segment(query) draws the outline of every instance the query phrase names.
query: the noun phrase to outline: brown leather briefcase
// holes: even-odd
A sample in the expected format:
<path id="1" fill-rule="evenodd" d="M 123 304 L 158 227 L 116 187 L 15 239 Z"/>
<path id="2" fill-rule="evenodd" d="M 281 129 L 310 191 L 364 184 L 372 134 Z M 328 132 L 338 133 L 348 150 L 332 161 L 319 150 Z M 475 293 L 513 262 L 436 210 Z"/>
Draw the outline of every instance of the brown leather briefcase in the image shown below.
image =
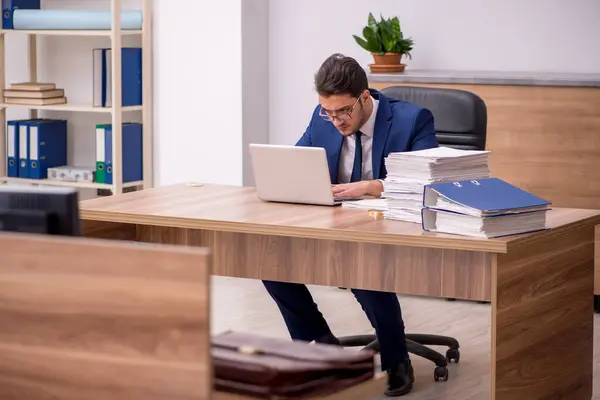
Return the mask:
<path id="1" fill-rule="evenodd" d="M 269 338 L 252 334 L 232 332 L 227 332 L 213 337 L 211 349 L 213 361 L 215 390 L 232 392 L 265 399 L 301 399 L 306 397 L 333 393 L 373 378 L 374 374 L 374 352 L 365 350 L 348 350 L 341 347 Z"/>

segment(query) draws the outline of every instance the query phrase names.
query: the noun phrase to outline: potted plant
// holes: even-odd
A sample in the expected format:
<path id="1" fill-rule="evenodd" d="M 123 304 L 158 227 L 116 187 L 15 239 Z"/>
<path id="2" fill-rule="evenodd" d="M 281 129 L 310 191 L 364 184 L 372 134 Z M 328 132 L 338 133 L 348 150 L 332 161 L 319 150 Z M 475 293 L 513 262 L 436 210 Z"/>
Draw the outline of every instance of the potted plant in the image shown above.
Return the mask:
<path id="1" fill-rule="evenodd" d="M 363 38 L 353 35 L 356 42 L 364 49 L 368 51 L 373 55 L 374 61 L 370 66 L 372 72 L 403 72 L 406 66 L 401 63 L 402 55 L 411 58 L 411 51 L 413 48 L 413 40 L 410 38 L 404 38 L 398 17 L 384 19 L 383 15 L 378 22 L 370 12 L 368 18 L 368 25 L 363 28 Z"/>

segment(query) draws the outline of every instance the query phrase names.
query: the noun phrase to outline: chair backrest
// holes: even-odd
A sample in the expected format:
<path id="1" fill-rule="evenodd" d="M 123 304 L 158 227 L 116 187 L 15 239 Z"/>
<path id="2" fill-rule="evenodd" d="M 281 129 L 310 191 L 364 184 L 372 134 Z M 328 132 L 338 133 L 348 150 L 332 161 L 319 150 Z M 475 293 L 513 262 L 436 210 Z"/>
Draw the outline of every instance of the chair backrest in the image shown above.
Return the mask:
<path id="1" fill-rule="evenodd" d="M 195 399 L 209 400 L 212 392 L 212 373 L 210 355 L 210 293 L 209 286 L 210 250 L 179 246 L 147 245 L 98 239 L 0 233 L 0 377 L 0 399 L 46 400 L 50 399 L 73 400 Z"/>
<path id="2" fill-rule="evenodd" d="M 433 113 L 437 139 L 440 145 L 461 149 L 478 150 L 484 150 L 486 143 L 487 121 L 487 108 L 484 102 L 478 95 L 464 90 L 413 86 L 391 86 L 380 90 L 381 93 L 391 98 L 408 102 L 428 109 Z"/>

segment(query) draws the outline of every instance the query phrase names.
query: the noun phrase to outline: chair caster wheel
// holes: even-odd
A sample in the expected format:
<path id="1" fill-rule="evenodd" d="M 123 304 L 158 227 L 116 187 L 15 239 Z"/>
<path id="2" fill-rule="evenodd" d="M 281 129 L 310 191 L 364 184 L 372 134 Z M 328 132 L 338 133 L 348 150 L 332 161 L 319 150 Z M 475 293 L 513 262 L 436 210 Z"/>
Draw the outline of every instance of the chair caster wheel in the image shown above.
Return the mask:
<path id="1" fill-rule="evenodd" d="M 436 367 L 434 371 L 434 380 L 437 381 L 447 381 L 449 372 L 447 367 Z"/>
<path id="2" fill-rule="evenodd" d="M 460 353 L 459 349 L 453 348 L 451 348 L 447 350 L 446 354 L 446 358 L 448 362 L 449 363 L 453 363 L 451 362 L 458 363 L 460 359 Z"/>

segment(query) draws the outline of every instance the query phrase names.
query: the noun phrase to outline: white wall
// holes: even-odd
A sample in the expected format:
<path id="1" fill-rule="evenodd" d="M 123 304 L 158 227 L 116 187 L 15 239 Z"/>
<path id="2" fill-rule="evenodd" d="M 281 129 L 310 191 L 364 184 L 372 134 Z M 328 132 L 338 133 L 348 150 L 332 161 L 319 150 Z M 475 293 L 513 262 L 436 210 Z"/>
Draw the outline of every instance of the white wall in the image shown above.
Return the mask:
<path id="1" fill-rule="evenodd" d="M 239 185 L 251 183 L 250 162 L 246 149 L 249 142 L 268 143 L 268 77 L 268 0 L 228 0 L 210 1 L 172 0 L 166 1 L 154 0 L 154 49 L 155 169 L 155 182 L 156 186 L 187 181 Z"/>
<path id="2" fill-rule="evenodd" d="M 153 15 L 153 75 L 154 91 L 154 184 L 158 186 L 188 181 L 239 185 L 248 180 L 249 159 L 243 150 L 249 142 L 268 142 L 268 45 L 268 0 L 222 0 L 209 2 L 184 0 L 154 0 Z M 110 38 L 40 36 L 38 40 L 38 79 L 53 82 L 65 89 L 69 103 L 92 103 L 92 48 L 110 46 Z M 69 164 L 95 165 L 95 123 L 110 123 L 110 114 L 43 112 L 43 116 L 69 119 Z M 18 33 L 6 36 L 7 83 L 27 80 L 26 36 Z M 42 7 L 49 9 L 108 9 L 111 0 L 43 0 Z M 26 118 L 26 110 L 8 109 L 7 119 Z M 122 0 L 124 9 L 141 9 L 140 0 Z M 124 36 L 123 45 L 140 46 L 140 36 Z M 140 120 L 141 112 L 124 113 L 124 120 Z M 242 51 L 242 27 L 245 31 L 244 45 L 247 50 Z"/>
<path id="3" fill-rule="evenodd" d="M 382 13 L 386 17 L 399 16 L 404 34 L 415 39 L 413 59 L 406 62 L 409 69 L 442 69 L 467 70 L 578 72 L 600 72 L 600 48 L 597 41 L 600 36 L 600 0 L 579 0 L 572 2 L 560 0 L 507 0 L 503 1 L 459 0 L 376 0 L 370 1 L 358 0 L 298 1 L 271 1 L 270 7 L 270 143 L 293 144 L 303 133 L 317 100 L 313 85 L 313 74 L 325 58 L 336 51 L 355 57 L 367 69 L 372 57 L 354 42 L 352 34 L 360 34 L 370 11 L 377 17 Z"/>
<path id="4" fill-rule="evenodd" d="M 248 149 L 249 143 L 269 143 L 269 45 L 269 0 L 242 0 L 242 6 L 242 125 L 243 139 L 242 143 L 243 151 L 243 185 L 254 185 L 250 155 Z"/>
<path id="5" fill-rule="evenodd" d="M 161 185 L 187 181 L 199 181 L 209 183 L 242 184 L 242 52 L 242 37 L 241 33 L 242 11 L 241 0 L 198 1 L 182 0 L 154 0 L 154 63 L 155 155 L 155 185 Z"/>

